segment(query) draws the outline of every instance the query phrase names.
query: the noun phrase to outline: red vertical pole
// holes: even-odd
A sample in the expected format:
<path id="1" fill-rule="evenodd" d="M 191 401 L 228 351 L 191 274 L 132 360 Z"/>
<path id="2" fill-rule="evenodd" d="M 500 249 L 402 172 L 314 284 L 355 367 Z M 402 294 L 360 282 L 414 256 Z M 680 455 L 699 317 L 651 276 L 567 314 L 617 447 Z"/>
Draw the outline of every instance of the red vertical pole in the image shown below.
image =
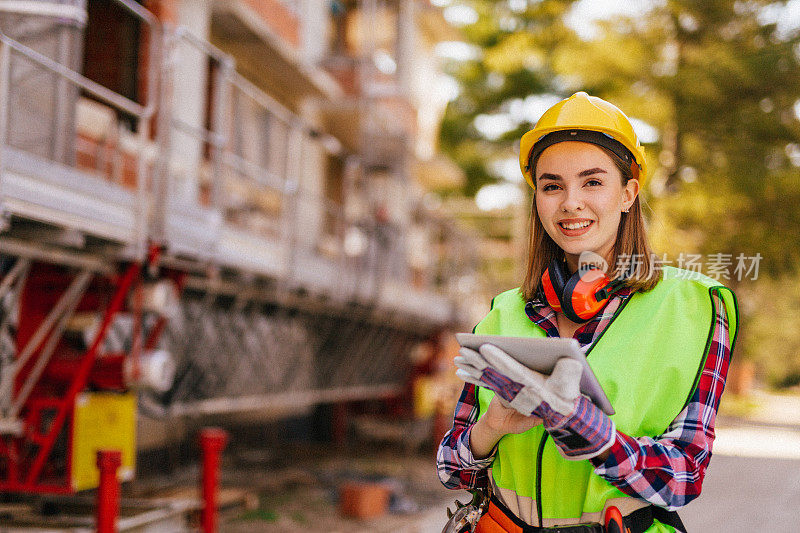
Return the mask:
<path id="1" fill-rule="evenodd" d="M 98 450 L 97 455 L 97 464 L 100 476 L 97 498 L 97 533 L 113 533 L 117 531 L 116 524 L 119 507 L 119 499 L 120 489 L 117 477 L 117 470 L 121 464 L 121 452 L 117 450 Z"/>
<path id="2" fill-rule="evenodd" d="M 203 457 L 202 488 L 203 507 L 201 513 L 201 528 L 204 533 L 216 533 L 217 511 L 216 497 L 220 459 L 220 455 L 228 440 L 228 433 L 218 428 L 204 428 L 200 434 L 200 443 Z"/>

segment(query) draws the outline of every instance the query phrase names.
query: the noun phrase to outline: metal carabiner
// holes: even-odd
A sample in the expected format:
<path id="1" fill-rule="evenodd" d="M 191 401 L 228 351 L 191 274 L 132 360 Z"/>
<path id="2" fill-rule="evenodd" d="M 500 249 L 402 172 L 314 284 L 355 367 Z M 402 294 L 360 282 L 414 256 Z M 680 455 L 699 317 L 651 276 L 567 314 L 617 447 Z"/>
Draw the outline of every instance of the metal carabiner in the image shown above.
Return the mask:
<path id="1" fill-rule="evenodd" d="M 481 490 L 471 491 L 473 496 L 471 502 L 464 504 L 457 500 L 455 501 L 456 507 L 454 512 L 447 508 L 448 521 L 443 528 L 442 533 L 474 533 L 477 524 L 481 517 L 488 507 L 488 498 L 485 492 Z"/>

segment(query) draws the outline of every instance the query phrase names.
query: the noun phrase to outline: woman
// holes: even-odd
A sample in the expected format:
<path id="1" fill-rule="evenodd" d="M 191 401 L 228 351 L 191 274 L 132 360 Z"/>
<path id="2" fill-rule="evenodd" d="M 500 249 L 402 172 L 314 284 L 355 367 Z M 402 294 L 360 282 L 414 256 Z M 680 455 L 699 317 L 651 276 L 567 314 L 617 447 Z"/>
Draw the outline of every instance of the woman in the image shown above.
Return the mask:
<path id="1" fill-rule="evenodd" d="M 726 377 L 738 317 L 733 292 L 708 277 L 671 267 L 655 268 L 648 245 L 638 193 L 647 178 L 645 157 L 628 118 L 614 105 L 581 92 L 551 107 L 521 142 L 520 161 L 524 176 L 534 190 L 526 277 L 521 287 L 496 296 L 486 317 L 476 327 L 474 333 L 534 337 L 575 337 L 617 412 L 609 417 L 579 392 L 580 368 L 568 359 L 560 360 L 549 378 L 526 368 L 492 345 L 483 345 L 478 352 L 463 348 L 456 360 L 459 376 L 467 382 L 457 405 L 453 426 L 440 445 L 437 458 L 439 477 L 448 488 L 491 489 L 491 505 L 478 524 L 477 532 L 533 531 L 590 532 L 614 531 L 614 521 L 622 521 L 633 533 L 684 530 L 675 511 L 699 495 L 711 451 L 715 416 Z M 605 293 L 594 294 L 608 279 L 598 280 L 598 269 L 578 267 L 582 253 L 597 253 L 611 267 Z M 596 287 L 587 293 L 585 279 L 590 278 Z"/>

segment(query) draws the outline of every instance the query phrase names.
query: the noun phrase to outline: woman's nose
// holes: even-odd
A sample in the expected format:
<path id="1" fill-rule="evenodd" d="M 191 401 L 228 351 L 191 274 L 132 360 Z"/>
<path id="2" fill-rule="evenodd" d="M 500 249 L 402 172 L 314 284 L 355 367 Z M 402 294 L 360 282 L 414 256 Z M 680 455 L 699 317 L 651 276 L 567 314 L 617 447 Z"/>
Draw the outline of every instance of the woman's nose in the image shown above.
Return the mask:
<path id="1" fill-rule="evenodd" d="M 564 192 L 562 204 L 562 209 L 567 212 L 583 209 L 584 203 L 581 192 L 579 188 L 567 187 Z"/>

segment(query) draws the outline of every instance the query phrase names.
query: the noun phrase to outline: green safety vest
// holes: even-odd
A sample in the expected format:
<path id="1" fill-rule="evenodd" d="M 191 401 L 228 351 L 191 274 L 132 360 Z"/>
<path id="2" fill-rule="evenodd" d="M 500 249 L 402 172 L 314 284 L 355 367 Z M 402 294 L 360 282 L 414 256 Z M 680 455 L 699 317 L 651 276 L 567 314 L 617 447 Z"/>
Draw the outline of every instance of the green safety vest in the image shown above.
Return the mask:
<path id="1" fill-rule="evenodd" d="M 727 309 L 732 351 L 737 328 L 738 312 L 734 293 L 711 278 L 672 267 L 665 267 L 662 278 L 652 291 L 635 293 L 621 304 L 611 322 L 586 352 L 588 361 L 616 412 L 611 418 L 619 431 L 634 437 L 662 435 L 691 398 L 705 363 L 714 327 L 713 292 L 721 296 Z M 540 425 L 522 434 L 507 434 L 500 439 L 492 466 L 492 478 L 504 504 L 526 521 L 537 526 L 540 515 L 544 527 L 601 521 L 605 506 L 610 502 L 626 514 L 647 504 L 641 500 L 630 497 L 593 472 L 594 466 L 587 460 L 570 461 L 562 456 Z M 527 317 L 524 308 L 526 304 L 518 288 L 497 295 L 489 313 L 474 329 L 474 333 L 526 337 L 546 337 L 546 332 Z M 481 387 L 478 393 L 480 416 L 484 414 L 494 392 Z M 648 531 L 674 531 L 671 527 L 656 523 Z"/>

